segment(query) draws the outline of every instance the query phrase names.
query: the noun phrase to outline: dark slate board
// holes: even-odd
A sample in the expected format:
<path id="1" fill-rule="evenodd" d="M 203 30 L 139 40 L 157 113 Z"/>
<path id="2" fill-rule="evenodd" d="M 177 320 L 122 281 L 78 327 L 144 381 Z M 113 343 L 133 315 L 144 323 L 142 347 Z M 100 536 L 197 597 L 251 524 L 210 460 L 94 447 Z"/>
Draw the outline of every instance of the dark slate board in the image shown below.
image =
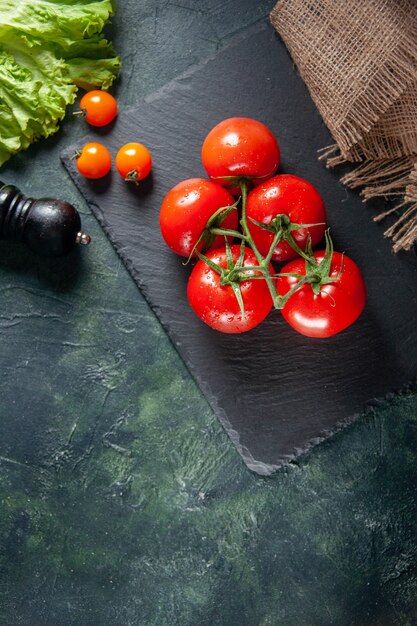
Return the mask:
<path id="1" fill-rule="evenodd" d="M 249 467 L 260 474 L 269 474 L 351 420 L 373 399 L 379 398 L 411 381 L 417 375 L 417 258 L 412 253 L 394 256 L 380 226 L 371 222 L 372 211 L 362 203 L 356 193 L 348 192 L 317 158 L 316 150 L 331 143 L 331 139 L 301 79 L 296 72 L 284 46 L 269 24 L 262 24 L 190 73 L 186 74 L 134 109 L 120 113 L 114 127 L 106 133 L 105 140 L 113 155 L 124 142 L 135 140 L 148 144 L 154 156 L 153 176 L 138 189 L 125 184 L 115 173 L 104 181 L 90 182 L 79 178 L 69 157 L 75 147 L 69 148 L 63 156 L 64 163 L 101 224 Z M 368 289 L 368 303 L 364 313 L 356 324 L 340 335 L 327 340 L 315 340 L 302 337 L 285 324 L 279 312 L 273 312 L 263 324 L 250 333 L 238 336 L 224 335 L 211 330 L 195 317 L 186 301 L 186 283 L 190 269 L 165 247 L 158 230 L 159 205 L 166 192 L 181 179 L 205 175 L 200 160 L 200 147 L 207 132 L 222 119 L 231 116 L 250 116 L 265 122 L 279 138 L 282 151 L 281 172 L 290 172 L 306 178 L 319 188 L 324 198 L 336 247 L 352 256 L 363 269 Z M 97 138 L 97 132 L 92 131 L 87 139 Z"/>

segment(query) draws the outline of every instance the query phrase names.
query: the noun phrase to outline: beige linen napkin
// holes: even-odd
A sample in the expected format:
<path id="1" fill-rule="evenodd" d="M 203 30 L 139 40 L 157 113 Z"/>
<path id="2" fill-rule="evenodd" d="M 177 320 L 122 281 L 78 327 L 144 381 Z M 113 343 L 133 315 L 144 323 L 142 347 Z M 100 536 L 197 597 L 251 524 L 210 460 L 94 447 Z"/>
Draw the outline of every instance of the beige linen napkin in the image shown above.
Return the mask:
<path id="1" fill-rule="evenodd" d="M 279 0 L 271 14 L 271 21 L 285 43 L 305 82 L 316 105 L 336 142 L 322 151 L 321 158 L 326 158 L 329 168 L 349 161 L 355 165 L 341 180 L 351 187 L 361 187 L 364 199 L 380 196 L 399 199 L 396 205 L 374 219 L 379 220 L 392 212 L 397 218 L 384 234 L 393 238 L 393 250 L 409 249 L 417 239 L 417 0 Z"/>

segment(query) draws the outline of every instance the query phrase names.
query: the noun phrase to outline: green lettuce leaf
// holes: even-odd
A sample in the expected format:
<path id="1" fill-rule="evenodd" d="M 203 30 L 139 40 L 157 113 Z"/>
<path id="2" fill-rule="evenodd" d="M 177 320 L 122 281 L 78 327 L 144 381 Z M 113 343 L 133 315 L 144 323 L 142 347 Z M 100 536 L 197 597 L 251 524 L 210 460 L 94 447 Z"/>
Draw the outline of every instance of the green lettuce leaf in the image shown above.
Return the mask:
<path id="1" fill-rule="evenodd" d="M 87 89 L 99 87 L 108 88 L 116 76 L 120 66 L 120 59 L 116 56 L 112 46 L 100 32 L 113 13 L 111 0 L 1 0 L 0 7 L 0 166 L 13 154 L 28 147 L 33 141 L 56 132 L 64 116 L 67 105 L 74 102 L 78 86 Z"/>

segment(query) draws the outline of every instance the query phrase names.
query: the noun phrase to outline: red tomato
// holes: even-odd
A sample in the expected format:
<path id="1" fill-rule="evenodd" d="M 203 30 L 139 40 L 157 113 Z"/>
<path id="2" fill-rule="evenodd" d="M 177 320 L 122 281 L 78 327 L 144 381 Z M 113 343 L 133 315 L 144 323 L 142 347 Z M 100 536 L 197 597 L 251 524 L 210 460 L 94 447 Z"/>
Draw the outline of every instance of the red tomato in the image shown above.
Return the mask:
<path id="1" fill-rule="evenodd" d="M 240 287 L 246 315 L 243 317 L 235 294 L 231 285 L 220 285 L 220 275 L 200 259 L 195 266 L 189 278 L 187 293 L 191 306 L 200 319 L 215 330 L 225 333 L 241 333 L 252 329 L 265 319 L 272 307 L 272 299 L 265 280 L 261 279 L 249 279 L 240 283 Z M 205 256 L 222 268 L 227 268 L 227 257 L 225 248 L 220 248 L 210 252 Z M 258 265 L 255 255 L 250 249 L 246 247 L 243 266 L 251 266 Z M 240 255 L 240 245 L 233 245 L 231 248 L 234 264 Z"/>
<path id="2" fill-rule="evenodd" d="M 96 142 L 92 142 L 84 145 L 81 151 L 76 153 L 76 165 L 79 172 L 88 179 L 97 179 L 107 175 L 111 168 L 111 155 L 105 146 Z"/>
<path id="3" fill-rule="evenodd" d="M 83 95 L 80 101 L 80 109 L 85 119 L 90 125 L 98 127 L 104 126 L 110 123 L 116 116 L 118 107 L 115 98 L 107 92 L 98 90 L 92 90 Z"/>
<path id="4" fill-rule="evenodd" d="M 317 190 L 308 182 L 303 179 L 293 175 L 283 174 L 271 178 L 249 193 L 247 201 L 247 217 L 267 225 L 279 214 L 286 214 L 292 223 L 303 224 L 321 224 L 313 227 L 295 230 L 291 233 L 297 245 L 304 251 L 309 233 L 313 247 L 323 238 L 325 229 L 326 213 L 323 201 Z M 248 219 L 248 227 L 257 247 L 263 256 L 267 255 L 274 237 L 274 233 L 263 229 Z M 286 241 L 282 240 L 276 247 L 271 260 L 284 261 L 297 257 L 297 254 Z"/>
<path id="5" fill-rule="evenodd" d="M 314 337 L 329 337 L 338 333 L 348 327 L 356 320 L 363 310 L 366 302 L 366 290 L 364 280 L 361 272 L 357 265 L 348 257 L 337 252 L 333 252 L 329 275 L 332 279 L 337 277 L 342 267 L 340 278 L 335 282 L 322 285 L 319 294 L 315 295 L 310 284 L 306 284 L 292 294 L 281 311 L 287 322 L 296 330 L 305 336 Z M 278 294 L 284 295 L 294 286 L 298 279 L 294 277 L 279 276 L 277 280 Z M 282 269 L 282 273 L 294 273 L 305 275 L 305 261 L 300 258 L 285 265 Z M 313 254 L 317 261 L 322 261 L 325 253 L 323 250 Z"/>
<path id="6" fill-rule="evenodd" d="M 163 238 L 169 247 L 177 254 L 188 257 L 202 234 L 210 217 L 220 208 L 234 205 L 234 199 L 230 193 L 220 186 L 210 181 L 199 178 L 193 178 L 181 182 L 169 191 L 162 204 L 160 211 L 160 227 Z M 237 210 L 233 210 L 221 223 L 221 227 L 236 230 L 238 223 L 238 215 Z M 215 237 L 210 244 L 208 249 L 224 246 L 224 236 L 220 235 Z M 198 247 L 199 251 L 205 249 L 203 241 Z"/>
<path id="7" fill-rule="evenodd" d="M 249 180 L 254 187 L 274 175 L 280 161 L 280 151 L 278 143 L 271 131 L 261 122 L 248 118 L 240 118 L 236 117 L 222 121 L 209 132 L 204 141 L 202 148 L 202 162 L 210 178 L 223 186 L 228 187 L 233 194 L 240 195 L 239 179 L 244 178 Z"/>
<path id="8" fill-rule="evenodd" d="M 115 159 L 116 167 L 120 175 L 127 181 L 137 182 L 144 179 L 150 174 L 152 167 L 152 158 L 148 149 L 143 144 L 132 142 L 126 144 L 119 149 Z"/>

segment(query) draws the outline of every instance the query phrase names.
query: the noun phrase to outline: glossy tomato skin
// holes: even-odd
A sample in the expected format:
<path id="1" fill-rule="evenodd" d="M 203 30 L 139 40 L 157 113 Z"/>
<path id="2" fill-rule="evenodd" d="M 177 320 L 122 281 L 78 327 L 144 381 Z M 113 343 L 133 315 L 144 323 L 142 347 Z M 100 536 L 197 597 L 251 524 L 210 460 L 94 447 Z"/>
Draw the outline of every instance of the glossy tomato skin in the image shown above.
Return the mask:
<path id="1" fill-rule="evenodd" d="M 342 266 L 343 270 L 338 281 L 321 286 L 320 294 L 315 295 L 310 285 L 304 285 L 290 297 L 281 312 L 288 323 L 301 334 L 310 337 L 323 338 L 332 336 L 342 331 L 352 324 L 359 316 L 364 308 L 366 300 L 366 289 L 364 280 L 361 272 L 357 265 L 349 257 L 334 251 L 331 264 L 330 277 L 337 277 Z M 285 295 L 297 281 L 295 277 L 279 276 L 277 280 L 277 290 L 280 295 Z M 305 274 L 305 261 L 300 258 L 286 264 L 281 271 L 287 273 Z M 325 252 L 320 250 L 313 255 L 319 262 L 323 259 Z"/>
<path id="2" fill-rule="evenodd" d="M 242 333 L 252 329 L 263 321 L 272 308 L 272 299 L 265 280 L 261 279 L 246 280 L 240 283 L 245 312 L 245 317 L 243 318 L 235 295 L 230 285 L 220 286 L 220 275 L 200 259 L 195 266 L 189 278 L 187 293 L 190 304 L 194 311 L 200 319 L 212 328 L 223 333 Z M 206 256 L 222 268 L 227 268 L 227 261 L 225 247 L 210 251 Z M 256 258 L 252 251 L 246 247 L 244 262 L 247 266 L 258 265 Z M 231 248 L 234 262 L 239 258 L 240 246 L 234 244 Z M 273 273 L 273 267 L 269 268 Z"/>
<path id="3" fill-rule="evenodd" d="M 140 143 L 134 142 L 130 142 L 121 147 L 117 153 L 115 161 L 116 167 L 119 173 L 125 180 L 130 181 L 137 182 L 144 179 L 150 174 L 152 167 L 152 157 L 147 147 Z"/>
<path id="4" fill-rule="evenodd" d="M 319 243 L 325 233 L 326 211 L 323 201 L 318 191 L 307 181 L 294 175 L 282 174 L 271 178 L 257 187 L 249 193 L 247 201 L 247 217 L 268 225 L 279 214 L 284 214 L 288 216 L 292 223 L 305 224 L 320 224 L 320 225 L 292 231 L 292 236 L 299 247 L 304 251 L 306 246 L 309 233 L 313 247 Z M 263 256 L 267 255 L 273 240 L 274 234 L 258 226 L 248 219 L 248 226 L 256 245 Z M 286 261 L 297 257 L 297 254 L 286 241 L 282 240 L 276 247 L 272 257 L 273 261 Z"/>
<path id="5" fill-rule="evenodd" d="M 107 125 L 116 117 L 118 108 L 115 98 L 107 92 L 99 90 L 92 90 L 83 95 L 80 101 L 80 108 L 87 122 L 91 125 L 97 127 L 101 127 Z"/>
<path id="6" fill-rule="evenodd" d="M 79 172 L 85 177 L 91 179 L 98 179 L 108 174 L 111 168 L 111 155 L 105 146 L 97 142 L 91 142 L 84 145 L 79 156 L 76 159 L 76 165 Z"/>
<path id="7" fill-rule="evenodd" d="M 163 238 L 169 247 L 178 254 L 185 257 L 189 257 L 209 219 L 217 210 L 223 207 L 230 206 L 234 203 L 234 198 L 227 190 L 213 182 L 200 178 L 193 178 L 182 181 L 170 190 L 164 199 L 160 211 L 160 227 Z M 224 220 L 221 225 L 222 227 L 235 230 L 238 224 L 238 215 L 237 210 L 233 210 Z M 210 248 L 211 249 L 224 245 L 224 236 L 216 236 Z M 204 244 L 200 244 L 197 249 L 202 250 Z"/>
<path id="8" fill-rule="evenodd" d="M 233 183 L 228 177 L 244 177 L 250 179 L 252 187 L 258 185 L 269 177 L 273 176 L 278 167 L 280 160 L 280 150 L 277 140 L 270 130 L 261 122 L 248 118 L 235 117 L 224 120 L 212 129 L 205 138 L 202 148 L 202 162 L 210 178 L 219 184 L 229 188 L 234 195 L 240 195 L 240 187 Z"/>

